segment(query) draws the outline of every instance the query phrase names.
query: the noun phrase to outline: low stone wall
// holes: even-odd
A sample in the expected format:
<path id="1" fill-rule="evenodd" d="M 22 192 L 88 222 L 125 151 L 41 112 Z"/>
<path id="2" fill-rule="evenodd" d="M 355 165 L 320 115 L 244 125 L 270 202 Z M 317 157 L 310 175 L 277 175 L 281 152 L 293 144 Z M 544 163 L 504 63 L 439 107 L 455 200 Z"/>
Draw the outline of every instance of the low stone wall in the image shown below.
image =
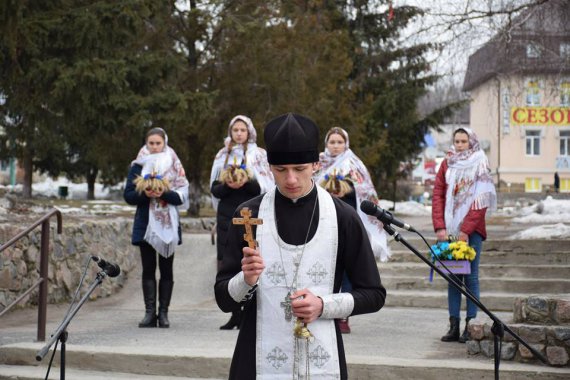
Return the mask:
<path id="1" fill-rule="evenodd" d="M 546 356 L 550 365 L 557 366 L 570 366 L 570 296 L 562 297 L 546 297 L 533 296 L 526 298 L 516 298 L 514 309 L 514 324 L 507 324 L 510 329 L 537 351 Z M 493 357 L 494 353 L 493 335 L 491 331 L 492 325 L 474 322 L 468 327 L 472 338 L 467 343 L 468 354 L 482 354 L 488 357 Z M 501 359 L 525 362 L 538 362 L 531 351 L 514 338 L 507 332 L 505 332 L 501 352 Z"/>
<path id="2" fill-rule="evenodd" d="M 117 277 L 104 280 L 91 295 L 93 299 L 111 295 L 121 288 L 129 274 L 137 265 L 138 250 L 130 244 L 132 220 L 124 218 L 112 218 L 92 220 L 73 220 L 63 216 L 63 234 L 57 234 L 55 218 L 51 221 L 50 236 L 48 281 L 48 303 L 68 302 L 74 294 L 91 255 L 97 255 L 120 266 L 121 274 Z M 39 280 L 41 227 L 38 227 L 26 237 L 19 240 L 15 245 L 0 253 L 0 310 L 3 309 Z M 6 242 L 33 222 L 16 219 L 13 223 L 0 225 L 0 242 Z M 82 291 L 89 287 L 100 269 L 95 262 L 88 263 Z M 18 307 L 37 304 L 39 287 L 18 304 Z"/>

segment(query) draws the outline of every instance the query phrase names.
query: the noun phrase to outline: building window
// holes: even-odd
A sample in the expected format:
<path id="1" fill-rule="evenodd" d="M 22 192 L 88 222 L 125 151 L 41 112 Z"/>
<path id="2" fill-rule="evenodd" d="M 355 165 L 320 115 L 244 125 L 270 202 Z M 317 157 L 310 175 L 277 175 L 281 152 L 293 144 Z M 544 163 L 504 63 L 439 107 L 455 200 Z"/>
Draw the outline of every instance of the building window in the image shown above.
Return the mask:
<path id="1" fill-rule="evenodd" d="M 526 47 L 526 54 L 527 58 L 536 58 L 540 57 L 541 53 L 540 48 L 537 44 L 533 43 L 529 43 Z"/>
<path id="2" fill-rule="evenodd" d="M 540 89 L 541 85 L 539 80 L 534 79 L 530 79 L 526 81 L 525 89 L 526 93 L 526 106 L 540 106 Z"/>
<path id="3" fill-rule="evenodd" d="M 540 155 L 540 138 L 541 132 L 537 130 L 527 130 L 526 132 L 525 130 L 526 136 L 526 155 L 531 156 L 536 156 Z"/>
<path id="4" fill-rule="evenodd" d="M 525 181 L 525 192 L 541 192 L 542 188 L 541 187 L 541 182 L 539 178 L 526 178 Z"/>
<path id="5" fill-rule="evenodd" d="M 562 80 L 560 84 L 560 106 L 565 107 L 569 107 L 570 105 L 570 80 Z"/>
<path id="6" fill-rule="evenodd" d="M 564 192 L 566 193 L 570 192 L 570 179 L 566 178 L 560 180 L 560 192 Z"/>
<path id="7" fill-rule="evenodd" d="M 564 131 L 560 131 L 560 155 L 563 156 L 570 156 L 570 130 L 562 130 Z"/>
<path id="8" fill-rule="evenodd" d="M 563 58 L 570 58 L 570 43 L 561 43 L 560 46 L 560 57 Z"/>

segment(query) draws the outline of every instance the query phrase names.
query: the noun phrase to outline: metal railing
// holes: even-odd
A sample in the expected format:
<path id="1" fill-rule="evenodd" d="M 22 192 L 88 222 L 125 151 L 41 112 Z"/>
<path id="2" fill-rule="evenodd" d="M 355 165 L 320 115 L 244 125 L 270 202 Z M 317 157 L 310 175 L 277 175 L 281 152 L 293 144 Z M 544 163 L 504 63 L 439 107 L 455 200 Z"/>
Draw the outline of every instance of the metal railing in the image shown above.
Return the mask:
<path id="1" fill-rule="evenodd" d="M 50 218 L 56 214 L 57 220 L 57 233 L 62 234 L 62 216 L 60 210 L 54 209 L 37 220 L 29 227 L 15 236 L 0 247 L 0 253 L 8 248 L 22 238 L 26 236 L 41 224 L 40 257 L 40 278 L 36 283 L 9 305 L 0 312 L 0 317 L 15 305 L 27 296 L 32 291 L 39 286 L 38 305 L 38 314 L 37 341 L 45 341 L 46 328 L 48 277 L 50 222 Z"/>

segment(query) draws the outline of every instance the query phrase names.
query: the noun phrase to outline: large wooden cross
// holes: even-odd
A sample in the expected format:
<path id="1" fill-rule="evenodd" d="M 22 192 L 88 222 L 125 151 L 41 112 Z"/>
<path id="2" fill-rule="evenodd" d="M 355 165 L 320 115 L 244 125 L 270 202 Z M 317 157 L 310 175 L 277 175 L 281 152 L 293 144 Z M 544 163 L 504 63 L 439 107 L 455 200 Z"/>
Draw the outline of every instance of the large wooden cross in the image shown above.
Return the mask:
<path id="1" fill-rule="evenodd" d="M 240 214 L 243 218 L 233 218 L 232 223 L 236 225 L 244 225 L 245 229 L 244 240 L 248 242 L 249 248 L 256 249 L 256 242 L 253 237 L 252 225 L 259 225 L 263 224 L 263 220 L 259 218 L 251 218 L 251 210 L 245 206 L 244 208 L 240 210 Z"/>

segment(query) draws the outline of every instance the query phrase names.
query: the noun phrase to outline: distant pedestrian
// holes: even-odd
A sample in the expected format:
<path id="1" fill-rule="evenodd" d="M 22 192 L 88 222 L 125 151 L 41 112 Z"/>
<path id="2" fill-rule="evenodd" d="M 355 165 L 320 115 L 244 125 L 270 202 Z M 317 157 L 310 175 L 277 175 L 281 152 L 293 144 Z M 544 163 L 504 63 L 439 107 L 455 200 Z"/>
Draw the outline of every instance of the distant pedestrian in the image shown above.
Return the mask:
<path id="1" fill-rule="evenodd" d="M 476 257 L 471 263 L 471 273 L 467 275 L 458 275 L 460 281 L 464 281 L 467 288 L 478 300 L 480 295 L 478 274 L 483 242 L 486 238 L 485 216 L 487 209 L 496 209 L 496 193 L 487 158 L 481 149 L 476 135 L 470 128 L 458 128 L 453 135 L 453 143 L 440 167 L 436 177 L 432 201 L 432 217 L 433 225 L 438 241 L 446 241 L 450 235 L 467 242 L 476 250 Z M 448 304 L 450 328 L 446 335 L 440 339 L 445 342 L 454 341 L 465 343 L 469 338 L 468 325 L 470 320 L 476 317 L 477 307 L 471 300 L 467 299 L 467 310 L 465 330 L 460 337 L 460 314 L 462 294 L 449 283 L 448 288 Z"/>
<path id="2" fill-rule="evenodd" d="M 137 207 L 133 225 L 132 244 L 140 247 L 141 258 L 143 270 L 142 277 L 142 285 L 145 307 L 145 315 L 138 327 L 157 327 L 169 328 L 170 324 L 168 318 L 168 310 L 173 289 L 173 263 L 175 246 L 181 244 L 181 231 L 177 206 L 188 207 L 188 184 L 183 167 L 174 150 L 168 146 L 168 139 L 165 131 L 161 128 L 153 128 L 146 135 L 145 144 L 140 150 L 136 158 L 131 164 L 124 193 L 126 202 Z M 158 288 L 158 298 L 159 302 L 158 317 L 156 312 L 157 296 L 156 270 L 157 262 L 157 252 L 160 277 Z"/>
<path id="3" fill-rule="evenodd" d="M 558 172 L 555 172 L 554 175 L 554 184 L 555 192 L 558 193 L 559 193 L 560 187 L 560 178 Z"/>
<path id="4" fill-rule="evenodd" d="M 228 231 L 234 212 L 238 205 L 270 189 L 274 186 L 273 176 L 270 171 L 265 150 L 257 146 L 256 141 L 257 133 L 250 118 L 242 115 L 237 115 L 229 122 L 228 134 L 224 141 L 224 147 L 216 154 L 211 171 L 210 186 L 212 197 L 212 204 L 217 213 L 216 218 L 217 249 L 218 271 L 228 248 Z M 219 328 L 224 330 L 238 328 L 241 320 L 241 309 L 232 310 L 232 316 L 228 322 Z"/>

